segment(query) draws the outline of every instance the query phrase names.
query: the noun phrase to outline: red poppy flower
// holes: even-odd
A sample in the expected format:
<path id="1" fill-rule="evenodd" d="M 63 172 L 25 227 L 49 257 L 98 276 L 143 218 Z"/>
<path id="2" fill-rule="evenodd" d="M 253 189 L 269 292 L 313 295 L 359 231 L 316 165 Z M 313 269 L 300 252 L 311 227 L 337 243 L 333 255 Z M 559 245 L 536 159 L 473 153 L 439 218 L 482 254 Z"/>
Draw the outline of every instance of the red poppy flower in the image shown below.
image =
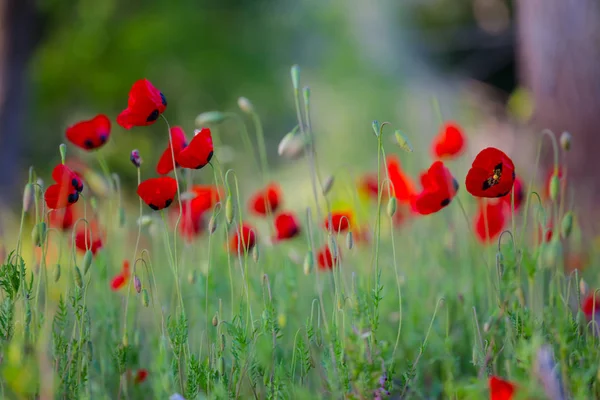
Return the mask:
<path id="1" fill-rule="evenodd" d="M 516 213 L 521 206 L 525 196 L 524 189 L 524 185 L 522 179 L 518 177 L 516 177 L 513 185 L 513 189 L 505 196 L 500 199 L 507 204 L 512 211 L 512 194 L 514 191 L 514 209 Z"/>
<path id="2" fill-rule="evenodd" d="M 66 129 L 66 138 L 75 145 L 85 150 L 93 150 L 102 147 L 107 141 L 110 135 L 111 125 L 109 118 L 106 115 L 100 114 L 92 119 L 79 122 Z"/>
<path id="3" fill-rule="evenodd" d="M 158 178 L 152 178 L 141 182 L 137 189 L 137 193 L 142 200 L 151 208 L 154 210 L 160 210 L 169 207 L 173 200 L 177 192 L 177 184 L 176 180 L 170 177 L 160 177 Z"/>
<path id="4" fill-rule="evenodd" d="M 504 153 L 496 148 L 488 147 L 480 152 L 473 161 L 472 166 L 466 177 L 466 188 L 473 196 L 480 197 L 494 198 L 506 196 L 512 189 L 515 178 L 515 169 L 512 160 Z"/>
<path id="5" fill-rule="evenodd" d="M 396 197 L 397 201 L 400 203 L 410 204 L 416 194 L 415 186 L 413 182 L 404 172 L 401 167 L 400 161 L 396 157 L 388 156 L 387 159 L 387 168 L 390 181 L 391 181 L 392 195 Z"/>
<path id="6" fill-rule="evenodd" d="M 292 213 L 286 212 L 282 212 L 276 216 L 274 220 L 275 232 L 275 241 L 279 241 L 283 240 L 290 239 L 296 236 L 300 233 L 300 227 L 299 223 L 297 219 Z"/>
<path id="7" fill-rule="evenodd" d="M 123 264 L 122 271 L 114 277 L 111 281 L 111 290 L 116 291 L 124 287 L 127 283 L 130 275 L 129 262 L 130 261 L 125 260 Z"/>
<path id="8" fill-rule="evenodd" d="M 90 250 L 94 256 L 101 247 L 102 249 L 103 243 L 101 238 L 98 233 L 91 234 L 89 229 L 87 230 L 82 230 L 77 233 L 75 237 L 75 244 L 78 249 L 83 252 Z"/>
<path id="9" fill-rule="evenodd" d="M 433 139 L 433 153 L 436 158 L 447 158 L 457 156 L 463 151 L 465 144 L 465 140 L 464 135 L 460 126 L 453 122 L 446 122 L 437 136 Z"/>
<path id="10" fill-rule="evenodd" d="M 149 373 L 148 372 L 146 369 L 140 369 L 138 370 L 137 371 L 134 379 L 134 383 L 136 384 L 140 384 L 144 382 L 147 378 Z"/>
<path id="11" fill-rule="evenodd" d="M 600 312 L 600 294 L 596 293 L 595 291 L 591 291 L 582 301 L 581 308 L 587 319 L 590 320 L 596 315 Z M 599 320 L 598 315 L 594 319 Z"/>
<path id="12" fill-rule="evenodd" d="M 485 205 L 485 209 L 482 201 L 479 205 L 478 210 L 474 223 L 476 235 L 480 242 L 486 243 L 497 238 L 499 234 L 503 231 L 505 223 L 505 215 L 506 205 L 503 201 L 493 202 L 489 202 Z M 486 222 L 486 216 L 487 218 L 487 225 Z"/>
<path id="13" fill-rule="evenodd" d="M 187 146 L 187 140 L 184 132 L 182 128 L 178 126 L 175 126 L 170 129 L 171 138 L 167 147 L 162 154 L 157 165 L 156 170 L 158 174 L 165 175 L 172 171 L 174 166 L 173 155 L 176 157 L 181 151 L 181 150 Z M 173 146 L 171 149 L 171 140 Z"/>
<path id="14" fill-rule="evenodd" d="M 188 193 L 194 197 L 182 200 L 182 214 L 179 226 L 180 233 L 186 240 L 190 241 L 196 236 L 201 233 L 204 227 L 203 223 L 205 214 L 208 211 L 220 200 L 221 190 L 215 186 L 211 185 L 193 185 Z M 172 220 L 175 221 L 179 215 L 179 209 L 172 211 Z"/>
<path id="15" fill-rule="evenodd" d="M 44 195 L 45 200 L 48 208 L 55 209 L 67 207 L 77 202 L 79 198 L 79 195 L 83 189 L 83 184 L 79 176 L 63 164 L 59 164 L 54 169 L 52 173 L 52 178 L 56 183 L 48 187 Z"/>
<path id="16" fill-rule="evenodd" d="M 48 214 L 49 222 L 49 226 L 56 229 L 64 230 L 64 231 L 68 230 L 72 227 L 74 222 L 73 209 L 71 206 L 66 208 L 57 210 L 53 210 Z"/>
<path id="17" fill-rule="evenodd" d="M 332 226 L 334 231 L 337 233 L 346 232 L 352 225 L 352 220 L 353 216 L 351 211 L 336 211 L 331 214 L 331 216 L 327 216 L 323 224 L 326 230 L 330 231 Z M 331 220 L 331 226 L 330 225 L 330 218 Z"/>
<path id="18" fill-rule="evenodd" d="M 508 381 L 502 379 L 495 376 L 489 377 L 490 400 L 511 400 L 515 392 L 516 388 L 514 384 Z"/>
<path id="19" fill-rule="evenodd" d="M 196 169 L 200 169 L 210 162 L 213 155 L 214 148 L 210 128 L 202 128 L 202 130 L 196 132 L 196 134 L 187 147 L 183 148 L 175 158 L 178 164 L 183 168 Z"/>
<path id="20" fill-rule="evenodd" d="M 458 190 L 458 184 L 450 172 L 441 161 L 436 161 L 431 166 L 428 171 L 421 175 L 421 183 L 424 189 L 414 198 L 414 209 L 419 213 L 423 215 L 427 215 L 438 211 L 447 206 L 452 201 Z"/>
<path id="21" fill-rule="evenodd" d="M 194 196 L 193 200 L 198 203 L 198 207 L 208 210 L 212 208 L 215 204 L 219 202 L 222 196 L 223 190 L 215 185 L 202 185 L 198 184 L 196 185 L 192 185 L 191 189 L 190 189 Z"/>
<path id="22" fill-rule="evenodd" d="M 320 270 L 331 270 L 337 263 L 338 259 L 341 255 L 338 247 L 337 252 L 338 253 L 336 257 L 334 257 L 328 245 L 324 245 L 317 254 L 317 259 L 318 265 Z"/>
<path id="23" fill-rule="evenodd" d="M 230 239 L 229 246 L 230 251 L 237 253 L 244 252 L 244 250 L 249 251 L 255 246 L 256 242 L 256 234 L 254 228 L 244 223 L 241 226 Z"/>
<path id="24" fill-rule="evenodd" d="M 377 174 L 371 173 L 365 175 L 359 179 L 358 188 L 359 192 L 370 198 L 374 200 L 378 200 L 378 185 Z M 382 194 L 382 199 L 387 198 L 387 190 L 384 190 Z"/>
<path id="25" fill-rule="evenodd" d="M 128 106 L 125 110 L 121 112 L 117 118 L 117 123 L 125 129 L 129 129 L 135 126 L 145 126 L 153 124 L 165 110 L 167 106 L 167 102 L 165 96 L 146 79 L 141 79 L 134 83 L 129 93 Z"/>
<path id="26" fill-rule="evenodd" d="M 254 194 L 250 199 L 250 210 L 254 213 L 261 216 L 266 216 L 269 212 L 274 213 L 278 208 L 281 202 L 281 191 L 279 186 L 274 183 L 270 183 L 265 189 Z"/>

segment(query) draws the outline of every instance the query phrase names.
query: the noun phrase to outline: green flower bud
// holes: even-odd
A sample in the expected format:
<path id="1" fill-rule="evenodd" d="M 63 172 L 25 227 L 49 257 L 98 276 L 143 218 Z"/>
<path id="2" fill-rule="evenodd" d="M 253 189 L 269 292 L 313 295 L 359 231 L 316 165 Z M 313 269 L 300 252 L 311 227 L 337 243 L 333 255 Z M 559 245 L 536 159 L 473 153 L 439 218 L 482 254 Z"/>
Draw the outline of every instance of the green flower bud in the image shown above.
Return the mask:
<path id="1" fill-rule="evenodd" d="M 552 176 L 549 185 L 549 190 L 550 198 L 552 201 L 556 201 L 559 192 L 560 186 L 560 180 L 557 172 L 555 170 L 555 172 Z"/>
<path id="2" fill-rule="evenodd" d="M 387 209 L 387 214 L 391 219 L 395 213 L 397 209 L 397 199 L 393 196 L 388 200 Z"/>
<path id="3" fill-rule="evenodd" d="M 77 286 L 78 287 L 81 289 L 83 286 L 83 281 L 81 272 L 79 268 L 80 267 L 75 266 L 74 269 L 74 279 Z"/>
<path id="4" fill-rule="evenodd" d="M 92 254 L 91 250 L 87 250 L 84 255 L 83 260 L 83 267 L 84 275 L 87 274 L 88 271 L 92 263 L 93 254 Z"/>
<path id="5" fill-rule="evenodd" d="M 413 148 L 407 137 L 400 130 L 396 130 L 395 133 L 395 138 L 398 145 L 404 150 L 408 152 L 413 152 Z"/>
<path id="6" fill-rule="evenodd" d="M 61 268 L 60 264 L 56 264 L 55 267 L 53 275 L 54 281 L 54 282 L 58 282 L 61 276 Z"/>
<path id="7" fill-rule="evenodd" d="M 67 149 L 65 144 L 63 143 L 62 142 L 59 146 L 59 151 L 61 158 L 61 163 L 64 164 L 65 164 L 66 154 Z"/>
<path id="8" fill-rule="evenodd" d="M 569 237 L 572 231 L 573 221 L 573 215 L 571 211 L 568 211 L 564 216 L 562 220 L 561 227 L 561 233 L 562 237 L 566 239 L 567 238 Z"/>
<path id="9" fill-rule="evenodd" d="M 296 64 L 291 67 L 291 76 L 293 87 L 295 90 L 299 90 L 300 74 L 300 67 Z"/>
<path id="10" fill-rule="evenodd" d="M 352 231 L 348 231 L 346 238 L 346 245 L 349 250 L 350 250 L 353 248 L 353 244 L 354 244 Z"/>
<path id="11" fill-rule="evenodd" d="M 149 297 L 147 289 L 143 289 L 142 292 L 142 304 L 145 306 L 143 307 L 148 307 L 149 303 Z"/>
<path id="12" fill-rule="evenodd" d="M 231 224 L 233 220 L 234 216 L 233 202 L 232 201 L 231 195 L 228 195 L 226 199 L 225 210 L 225 212 L 227 224 Z"/>
<path id="13" fill-rule="evenodd" d="M 210 111 L 199 114 L 195 120 L 195 124 L 199 129 L 209 124 L 217 124 L 222 122 L 226 119 L 226 115 L 219 111 Z"/>
<path id="14" fill-rule="evenodd" d="M 372 128 L 374 132 L 375 136 L 379 137 L 380 127 L 381 129 L 381 125 L 378 120 L 373 120 L 372 123 Z"/>

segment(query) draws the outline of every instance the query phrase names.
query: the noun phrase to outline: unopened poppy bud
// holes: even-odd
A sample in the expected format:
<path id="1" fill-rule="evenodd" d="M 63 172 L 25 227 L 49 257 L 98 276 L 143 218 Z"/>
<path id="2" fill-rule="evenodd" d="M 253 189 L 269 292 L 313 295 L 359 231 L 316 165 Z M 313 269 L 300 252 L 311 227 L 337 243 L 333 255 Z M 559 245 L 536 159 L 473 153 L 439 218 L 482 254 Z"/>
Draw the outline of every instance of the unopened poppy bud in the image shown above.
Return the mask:
<path id="1" fill-rule="evenodd" d="M 353 244 L 354 244 L 352 231 L 348 231 L 346 238 L 346 245 L 349 250 L 350 250 L 353 248 Z"/>
<path id="2" fill-rule="evenodd" d="M 83 260 L 83 267 L 84 275 L 87 274 L 88 271 L 92 263 L 92 259 L 93 257 L 92 251 L 88 250 L 87 250 L 84 255 Z"/>
<path id="3" fill-rule="evenodd" d="M 226 199 L 225 209 L 225 213 L 227 224 L 231 224 L 233 220 L 234 216 L 233 202 L 232 201 L 231 195 L 228 195 Z"/>
<path id="4" fill-rule="evenodd" d="M 134 286 L 135 290 L 138 294 L 141 292 L 142 286 L 141 282 L 138 276 L 136 275 L 134 275 Z"/>
<path id="5" fill-rule="evenodd" d="M 207 125 L 212 124 L 216 124 L 220 123 L 226 119 L 226 115 L 219 111 L 209 111 L 200 114 L 196 117 L 195 121 L 195 125 L 199 128 L 205 127 Z"/>
<path id="6" fill-rule="evenodd" d="M 380 130 L 381 126 L 378 120 L 373 120 L 372 123 L 372 128 L 375 135 L 376 136 L 378 137 L 379 135 Z"/>
<path id="7" fill-rule="evenodd" d="M 329 246 L 333 260 L 335 260 L 336 259 L 338 255 L 338 251 L 337 244 L 333 235 L 329 235 Z"/>
<path id="8" fill-rule="evenodd" d="M 238 100 L 238 106 L 243 113 L 251 114 L 255 111 L 254 110 L 252 103 L 245 97 L 239 97 Z"/>
<path id="9" fill-rule="evenodd" d="M 54 282 L 58 282 L 61 276 L 61 268 L 60 264 L 56 264 L 54 270 L 53 276 L 54 280 Z"/>
<path id="10" fill-rule="evenodd" d="M 130 160 L 132 163 L 136 168 L 140 168 L 140 167 L 142 163 L 142 159 L 141 157 L 138 149 L 134 149 L 133 151 L 132 149 L 130 156 Z"/>
<path id="11" fill-rule="evenodd" d="M 587 295 L 589 291 L 589 287 L 588 285 L 583 278 L 581 278 L 579 284 L 579 289 L 581 296 L 585 296 Z"/>
<path id="12" fill-rule="evenodd" d="M 252 257 L 254 262 L 257 263 L 259 259 L 259 252 L 258 247 L 260 247 L 256 244 L 255 244 L 252 249 Z"/>
<path id="13" fill-rule="evenodd" d="M 309 275 L 312 272 L 314 260 L 313 259 L 313 255 L 312 251 L 309 250 L 306 255 L 304 260 L 303 267 L 303 271 L 305 275 Z"/>
<path id="14" fill-rule="evenodd" d="M 560 185 L 560 180 L 557 171 L 555 171 L 551 178 L 549 185 L 549 189 L 550 199 L 555 202 L 558 196 Z"/>
<path id="15" fill-rule="evenodd" d="M 119 227 L 124 227 L 126 220 L 126 215 L 125 210 L 123 207 L 119 207 L 118 211 L 119 221 Z"/>
<path id="16" fill-rule="evenodd" d="M 76 265 L 74 268 L 74 278 L 76 285 L 80 288 L 84 287 L 83 286 L 83 282 L 82 275 L 80 270 Z"/>
<path id="17" fill-rule="evenodd" d="M 406 136 L 405 137 L 404 133 L 399 130 L 395 130 L 395 136 L 396 142 L 402 149 L 408 152 L 413 152 L 413 148 L 410 142 Z"/>
<path id="18" fill-rule="evenodd" d="M 278 154 L 289 159 L 295 159 L 299 157 L 304 151 L 308 142 L 304 136 L 305 135 L 297 134 L 299 128 L 297 125 L 293 130 L 285 135 L 280 142 L 278 148 Z"/>
<path id="19" fill-rule="evenodd" d="M 387 209 L 387 215 L 391 218 L 395 214 L 397 207 L 397 201 L 395 197 L 393 196 L 388 200 Z"/>
<path id="20" fill-rule="evenodd" d="M 300 69 L 299 65 L 296 64 L 291 67 L 291 76 L 293 87 L 295 90 L 299 90 L 300 74 Z"/>
<path id="21" fill-rule="evenodd" d="M 219 321 L 218 320 L 217 314 L 215 314 L 212 319 L 212 324 L 215 328 L 217 326 Z"/>
<path id="22" fill-rule="evenodd" d="M 46 224 L 43 222 L 38 222 L 34 227 L 32 231 L 32 240 L 35 246 L 40 248 L 45 241 L 46 231 Z"/>
<path id="23" fill-rule="evenodd" d="M 568 211 L 564 216 L 562 220 L 561 227 L 561 233 L 562 237 L 566 239 L 567 238 L 569 237 L 572 231 L 573 221 L 573 215 L 571 211 Z"/>
<path id="24" fill-rule="evenodd" d="M 65 144 L 63 143 L 62 142 L 59 146 L 59 151 L 61 158 L 61 163 L 64 164 L 65 164 L 66 154 L 67 149 Z"/>
<path id="25" fill-rule="evenodd" d="M 216 230 L 217 228 L 217 224 L 214 214 L 209 220 L 207 229 L 209 234 L 213 234 Z"/>
<path id="26" fill-rule="evenodd" d="M 33 200 L 33 184 L 29 183 L 28 182 L 25 187 L 23 195 L 23 211 L 25 212 L 29 211 L 30 208 Z"/>
<path id="27" fill-rule="evenodd" d="M 325 181 L 323 185 L 322 192 L 324 196 L 328 194 L 330 191 L 334 183 L 334 176 L 329 176 Z"/>
<path id="28" fill-rule="evenodd" d="M 137 222 L 138 226 L 146 227 L 152 224 L 152 217 L 148 215 L 142 215 L 138 220 Z"/>
<path id="29" fill-rule="evenodd" d="M 39 190 L 42 191 L 44 190 L 44 183 L 43 179 L 39 178 L 36 180 L 36 184 L 39 186 Z M 34 194 L 35 196 L 35 193 Z"/>
<path id="30" fill-rule="evenodd" d="M 191 284 L 195 284 L 197 280 L 197 274 L 196 270 L 193 270 L 188 273 L 188 283 Z"/>
<path id="31" fill-rule="evenodd" d="M 561 134 L 560 139 L 560 144 L 564 151 L 569 151 L 571 147 L 572 135 L 568 132 L 566 131 Z"/>
<path id="32" fill-rule="evenodd" d="M 142 291 L 142 304 L 145 306 L 143 307 L 148 307 L 149 303 L 149 297 L 147 289 L 144 288 Z"/>

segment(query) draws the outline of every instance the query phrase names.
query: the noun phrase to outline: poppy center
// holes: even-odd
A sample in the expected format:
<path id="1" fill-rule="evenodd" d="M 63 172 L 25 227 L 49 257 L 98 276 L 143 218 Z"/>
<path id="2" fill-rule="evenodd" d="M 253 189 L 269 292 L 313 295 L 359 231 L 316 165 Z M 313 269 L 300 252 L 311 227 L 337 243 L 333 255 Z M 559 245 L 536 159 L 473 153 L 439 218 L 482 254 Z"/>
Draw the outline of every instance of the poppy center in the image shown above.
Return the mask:
<path id="1" fill-rule="evenodd" d="M 499 183 L 502 176 L 502 171 L 503 167 L 501 162 L 500 164 L 499 164 L 495 166 L 491 176 L 489 177 L 484 181 L 482 186 L 482 190 L 486 190 L 498 184 Z"/>

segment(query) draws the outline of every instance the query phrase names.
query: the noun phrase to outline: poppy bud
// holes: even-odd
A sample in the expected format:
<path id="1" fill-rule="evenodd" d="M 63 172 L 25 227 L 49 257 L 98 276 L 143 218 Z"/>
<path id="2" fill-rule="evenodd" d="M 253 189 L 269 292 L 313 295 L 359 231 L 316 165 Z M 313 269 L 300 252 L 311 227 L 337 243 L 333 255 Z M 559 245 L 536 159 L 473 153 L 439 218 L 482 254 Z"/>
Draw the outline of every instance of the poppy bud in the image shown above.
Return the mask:
<path id="1" fill-rule="evenodd" d="M 218 319 L 217 314 L 215 314 L 212 319 L 212 324 L 215 328 L 218 324 Z"/>
<path id="2" fill-rule="evenodd" d="M 346 238 L 346 245 L 349 250 L 351 250 L 353 247 L 353 238 L 352 231 L 348 231 Z"/>
<path id="3" fill-rule="evenodd" d="M 152 222 L 152 217 L 147 215 L 143 215 L 138 219 L 137 223 L 139 227 L 140 226 L 144 227 L 149 226 Z"/>
<path id="4" fill-rule="evenodd" d="M 142 286 L 141 282 L 138 276 L 136 275 L 134 275 L 134 287 L 136 291 L 139 294 L 141 292 Z"/>
<path id="5" fill-rule="evenodd" d="M 119 207 L 118 211 L 119 221 L 119 227 L 124 227 L 126 221 L 126 217 L 125 210 L 123 207 Z"/>
<path id="6" fill-rule="evenodd" d="M 560 182 L 559 177 L 557 171 L 555 171 L 551 178 L 549 185 L 549 190 L 550 198 L 553 202 L 557 199 L 560 186 Z"/>
<path id="7" fill-rule="evenodd" d="M 407 137 L 399 130 L 395 130 L 395 138 L 398 145 L 404 150 L 408 152 L 413 152 L 413 148 Z"/>
<path id="8" fill-rule="evenodd" d="M 196 118 L 195 121 L 196 126 L 200 128 L 204 127 L 210 124 L 218 124 L 226 119 L 226 115 L 219 111 L 210 111 L 199 114 Z"/>
<path id="9" fill-rule="evenodd" d="M 338 252 L 337 244 L 333 235 L 329 235 L 329 246 L 331 253 L 332 259 L 334 260 L 337 258 Z"/>
<path id="10" fill-rule="evenodd" d="M 143 289 L 142 292 L 142 305 L 143 303 L 144 307 L 148 307 L 149 303 L 149 298 L 148 291 L 145 289 Z"/>
<path id="11" fill-rule="evenodd" d="M 232 200 L 231 195 L 228 195 L 226 200 L 225 209 L 225 213 L 227 224 L 231 224 L 233 220 L 234 216 L 234 213 Z"/>
<path id="12" fill-rule="evenodd" d="M 74 268 L 74 278 L 76 285 L 80 288 L 84 287 L 83 286 L 83 282 L 81 273 L 80 269 L 76 266 Z"/>
<path id="13" fill-rule="evenodd" d="M 44 181 L 40 178 L 39 177 L 36 181 L 36 182 L 39 187 L 41 191 L 43 191 L 44 185 Z M 35 196 L 35 193 L 34 194 Z"/>
<path id="14" fill-rule="evenodd" d="M 309 250 L 306 255 L 304 260 L 303 267 L 303 271 L 305 275 L 309 275 L 311 272 L 313 268 L 313 261 L 314 263 L 312 251 Z"/>
<path id="15" fill-rule="evenodd" d="M 33 186 L 31 183 L 27 183 L 25 187 L 23 195 L 23 211 L 26 212 L 30 209 L 33 198 Z"/>
<path id="16" fill-rule="evenodd" d="M 259 256 L 258 245 L 255 244 L 252 249 L 252 257 L 255 263 L 257 263 L 259 259 Z"/>
<path id="17" fill-rule="evenodd" d="M 239 97 L 238 100 L 238 105 L 241 111 L 242 111 L 248 114 L 253 114 L 254 110 L 252 103 L 245 97 Z"/>
<path id="18" fill-rule="evenodd" d="M 280 142 L 278 148 L 278 154 L 289 159 L 295 159 L 299 157 L 304 151 L 308 142 L 306 138 L 302 135 L 297 133 L 299 128 L 297 125 L 293 130 L 285 135 Z"/>
<path id="19" fill-rule="evenodd" d="M 380 136 L 379 135 L 380 130 L 381 126 L 379 122 L 380 121 L 374 120 L 372 122 L 372 128 L 376 137 Z"/>
<path id="20" fill-rule="evenodd" d="M 92 261 L 93 255 L 91 250 L 87 250 L 84 255 L 83 260 L 83 267 L 84 275 L 87 274 L 88 271 L 92 263 Z"/>
<path id="21" fill-rule="evenodd" d="M 217 227 L 217 223 L 215 218 L 213 214 L 209 220 L 207 229 L 209 234 L 212 234 L 216 231 Z"/>
<path id="22" fill-rule="evenodd" d="M 563 238 L 565 239 L 569 237 L 572 231 L 573 221 L 573 215 L 571 211 L 568 211 L 564 216 L 562 220 L 561 227 L 561 233 Z"/>
<path id="23" fill-rule="evenodd" d="M 66 151 L 67 149 L 65 144 L 63 143 L 62 142 L 59 146 L 59 151 L 61 158 L 61 163 L 64 164 L 65 164 L 66 155 Z"/>
<path id="24" fill-rule="evenodd" d="M 293 87 L 296 90 L 300 89 L 299 88 L 300 74 L 300 69 L 299 65 L 296 64 L 291 67 L 291 76 Z"/>
<path id="25" fill-rule="evenodd" d="M 581 278 L 579 284 L 579 289 L 581 296 L 585 296 L 587 295 L 589 291 L 589 287 L 588 285 L 583 278 Z"/>
<path id="26" fill-rule="evenodd" d="M 395 197 L 393 196 L 388 200 L 387 209 L 387 215 L 391 218 L 395 214 L 397 207 L 397 201 Z"/>
<path id="27" fill-rule="evenodd" d="M 134 149 L 133 151 L 132 149 L 130 156 L 130 160 L 132 163 L 136 168 L 140 168 L 140 167 L 142 163 L 142 159 L 141 157 L 138 149 Z"/>
<path id="28" fill-rule="evenodd" d="M 54 282 L 58 282 L 61 276 L 61 268 L 60 264 L 56 264 L 55 267 L 53 276 L 54 280 Z"/>
<path id="29" fill-rule="evenodd" d="M 307 104 L 309 103 L 311 92 L 310 87 L 306 86 L 303 89 L 303 91 L 304 103 Z"/>
<path id="30" fill-rule="evenodd" d="M 327 195 L 330 191 L 335 181 L 334 176 L 329 176 L 325 181 L 323 185 L 322 192 L 324 196 Z"/>
<path id="31" fill-rule="evenodd" d="M 197 275 L 196 270 L 193 270 L 188 273 L 188 283 L 191 284 L 195 284 L 197 280 Z"/>
<path id="32" fill-rule="evenodd" d="M 566 131 L 561 134 L 560 139 L 560 144 L 564 151 L 569 151 L 571 146 L 572 135 L 568 132 Z"/>
<path id="33" fill-rule="evenodd" d="M 32 240 L 35 246 L 37 247 L 41 247 L 45 240 L 46 230 L 46 224 L 43 222 L 38 222 L 34 227 L 32 231 Z"/>

